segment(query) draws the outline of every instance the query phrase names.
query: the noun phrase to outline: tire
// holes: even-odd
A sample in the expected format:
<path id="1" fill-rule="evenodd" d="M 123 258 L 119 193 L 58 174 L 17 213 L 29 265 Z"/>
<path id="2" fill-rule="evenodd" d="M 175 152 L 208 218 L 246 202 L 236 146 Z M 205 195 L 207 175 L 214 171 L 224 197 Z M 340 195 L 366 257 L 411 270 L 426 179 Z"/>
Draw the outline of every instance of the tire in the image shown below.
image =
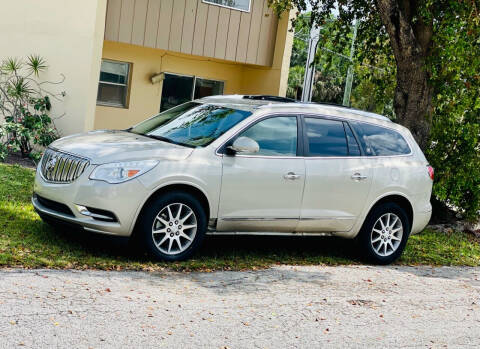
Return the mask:
<path id="1" fill-rule="evenodd" d="M 193 195 L 183 192 L 167 192 L 156 199 L 145 209 L 138 224 L 139 230 L 139 236 L 148 252 L 156 258 L 163 261 L 179 261 L 187 259 L 192 256 L 197 249 L 201 246 L 207 229 L 207 220 L 204 208 Z"/>
<path id="2" fill-rule="evenodd" d="M 410 232 L 410 223 L 405 210 L 395 203 L 385 203 L 374 207 L 367 217 L 357 237 L 357 240 L 367 260 L 375 264 L 386 265 L 391 263 L 398 259 L 404 251 Z"/>

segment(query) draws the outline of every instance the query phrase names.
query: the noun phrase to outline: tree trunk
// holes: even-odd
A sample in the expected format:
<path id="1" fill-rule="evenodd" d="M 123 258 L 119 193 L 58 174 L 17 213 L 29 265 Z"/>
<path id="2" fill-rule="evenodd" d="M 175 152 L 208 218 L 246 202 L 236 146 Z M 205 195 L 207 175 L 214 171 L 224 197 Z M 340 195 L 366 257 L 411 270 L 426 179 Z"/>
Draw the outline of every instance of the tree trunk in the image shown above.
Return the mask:
<path id="1" fill-rule="evenodd" d="M 425 23 L 418 15 L 418 7 L 417 0 L 377 0 L 377 5 L 380 16 L 389 36 L 397 67 L 397 84 L 394 99 L 394 107 L 398 122 L 410 129 L 414 137 L 422 149 L 426 147 L 430 131 L 432 106 L 432 89 L 429 83 L 429 72 L 426 65 L 426 60 L 431 51 L 433 28 L 432 23 Z"/>

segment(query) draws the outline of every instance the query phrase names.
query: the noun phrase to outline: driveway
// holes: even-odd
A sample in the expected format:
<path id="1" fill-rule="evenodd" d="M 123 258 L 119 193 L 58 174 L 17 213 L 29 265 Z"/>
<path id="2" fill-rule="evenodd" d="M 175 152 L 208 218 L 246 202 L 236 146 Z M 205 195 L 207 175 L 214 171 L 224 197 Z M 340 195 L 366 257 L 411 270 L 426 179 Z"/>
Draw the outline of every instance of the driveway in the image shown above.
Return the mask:
<path id="1" fill-rule="evenodd" d="M 147 347 L 184 348 L 200 347 L 211 348 L 229 348 L 358 347 L 480 347 L 480 268 L 384 267 L 360 266 L 334 267 L 302 267 L 282 266 L 266 270 L 242 272 L 180 273 L 109 272 L 93 271 L 3 270 L 0 274 L 0 348 L 10 348 L 19 346 L 34 347 L 92 348 Z"/>

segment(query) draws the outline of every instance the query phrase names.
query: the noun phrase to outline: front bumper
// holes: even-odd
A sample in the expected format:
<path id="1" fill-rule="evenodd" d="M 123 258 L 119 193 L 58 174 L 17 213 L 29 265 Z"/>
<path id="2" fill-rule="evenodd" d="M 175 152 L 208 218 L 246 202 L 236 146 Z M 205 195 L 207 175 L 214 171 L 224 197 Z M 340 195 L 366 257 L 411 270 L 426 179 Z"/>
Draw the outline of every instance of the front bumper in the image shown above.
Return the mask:
<path id="1" fill-rule="evenodd" d="M 95 166 L 89 166 L 82 175 L 73 182 L 68 184 L 60 184 L 47 182 L 37 170 L 34 186 L 34 194 L 32 198 L 32 203 L 36 211 L 45 219 L 58 220 L 81 227 L 88 231 L 99 233 L 122 236 L 131 236 L 137 216 L 143 203 L 149 194 L 146 188 L 136 179 L 119 184 L 110 184 L 99 181 L 94 181 L 87 179 Z M 83 214 L 77 209 L 78 205 L 94 208 L 111 212 L 116 218 L 115 222 L 102 221 Z M 66 206 L 69 210 L 58 209 L 53 205 L 47 205 L 37 196 Z"/>

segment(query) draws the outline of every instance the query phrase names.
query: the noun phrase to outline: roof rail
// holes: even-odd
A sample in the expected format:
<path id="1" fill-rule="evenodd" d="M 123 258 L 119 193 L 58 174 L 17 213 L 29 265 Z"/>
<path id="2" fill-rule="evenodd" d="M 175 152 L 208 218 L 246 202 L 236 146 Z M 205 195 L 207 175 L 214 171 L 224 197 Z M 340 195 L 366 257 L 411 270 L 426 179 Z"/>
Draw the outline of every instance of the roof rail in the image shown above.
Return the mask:
<path id="1" fill-rule="evenodd" d="M 277 102 L 294 103 L 298 102 L 295 100 L 290 98 L 277 96 L 269 95 L 245 95 L 244 94 L 243 99 L 258 100 L 270 101 Z"/>
<path id="2" fill-rule="evenodd" d="M 316 104 L 330 106 L 341 107 L 339 108 L 356 109 L 350 106 L 345 106 L 341 104 L 330 102 L 309 102 L 307 103 Z"/>

